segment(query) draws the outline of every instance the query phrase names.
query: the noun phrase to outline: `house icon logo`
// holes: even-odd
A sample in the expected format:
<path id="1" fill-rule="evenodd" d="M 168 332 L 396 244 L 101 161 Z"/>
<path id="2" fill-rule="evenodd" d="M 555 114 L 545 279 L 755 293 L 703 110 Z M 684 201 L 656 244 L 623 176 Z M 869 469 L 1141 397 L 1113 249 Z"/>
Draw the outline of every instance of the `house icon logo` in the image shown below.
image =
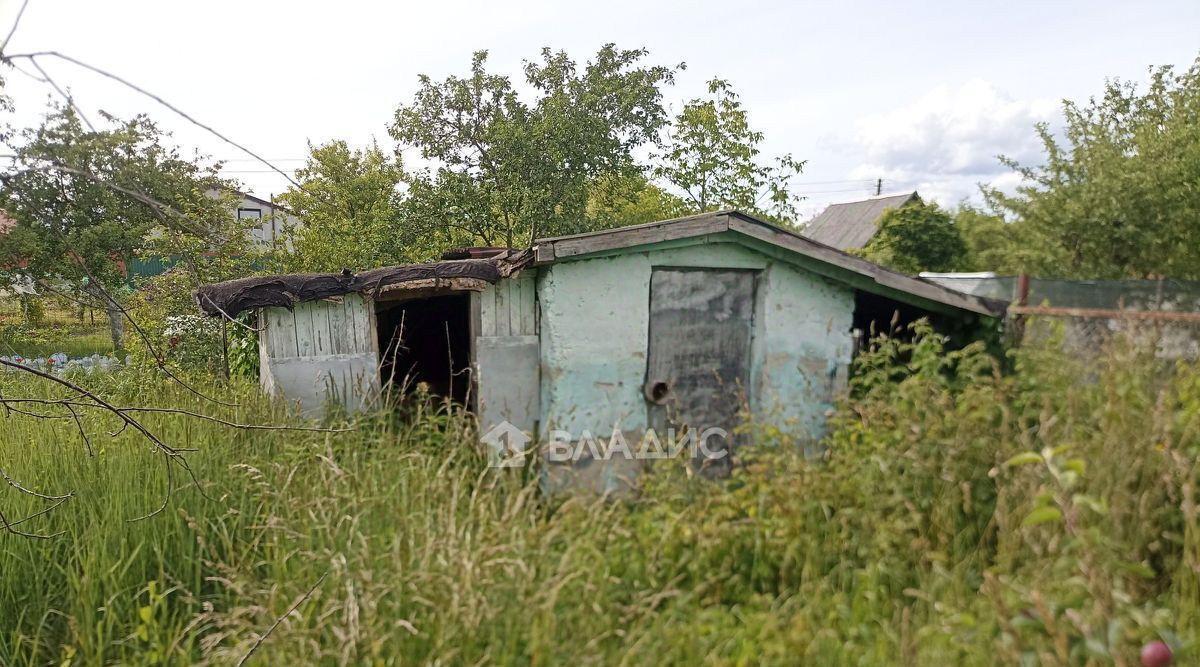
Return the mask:
<path id="1" fill-rule="evenodd" d="M 480 440 L 488 449 L 489 466 L 496 468 L 520 467 L 524 465 L 526 452 L 531 437 L 519 428 L 507 421 L 503 421 L 494 426 L 481 436 Z"/>

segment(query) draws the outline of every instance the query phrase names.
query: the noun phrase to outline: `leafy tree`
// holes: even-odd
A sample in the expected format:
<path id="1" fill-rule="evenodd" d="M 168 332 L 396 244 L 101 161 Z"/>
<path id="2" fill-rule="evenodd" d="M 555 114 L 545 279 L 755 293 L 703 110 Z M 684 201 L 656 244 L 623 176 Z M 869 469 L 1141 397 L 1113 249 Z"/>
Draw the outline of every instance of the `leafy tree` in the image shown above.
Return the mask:
<path id="1" fill-rule="evenodd" d="M 541 236 L 586 231 L 589 188 L 600 177 L 633 175 L 640 172 L 632 152 L 653 138 L 667 121 L 660 86 L 672 83 L 675 69 L 640 64 L 647 50 L 620 50 L 609 43 L 581 68 L 565 53 L 543 49 L 540 61 L 525 62 L 525 82 L 535 97 L 529 101 L 521 99 L 509 78 L 486 71 L 486 51 L 476 52 L 468 77 L 451 76 L 438 83 L 423 75 L 412 103 L 398 108 L 390 133 L 402 146 L 416 148 L 433 166 L 407 174 L 408 196 L 404 206 L 408 238 L 435 237 L 448 244 L 523 245 Z"/>
<path id="2" fill-rule="evenodd" d="M 1023 267 L 1038 274 L 1072 278 L 1139 278 L 1161 275 L 1193 279 L 1200 278 L 1200 174 L 1200 63 L 1200 59 L 1180 75 L 1170 67 L 1154 68 L 1144 92 L 1131 82 L 1110 81 L 1101 96 L 1081 104 L 1069 101 L 1064 104 L 1065 125 L 1058 136 L 1045 124 L 1036 127 L 1046 155 L 1042 166 L 1024 166 L 1010 159 L 1003 160 L 1027 180 L 1012 196 L 990 189 L 987 197 L 1013 219 L 1023 247 L 1034 252 L 1022 259 Z"/>
<path id="3" fill-rule="evenodd" d="M 111 321 L 114 346 L 120 350 L 124 316 L 116 299 L 129 282 L 125 270 L 134 257 L 157 250 L 178 255 L 198 273 L 201 255 L 219 245 L 225 250 L 217 256 L 233 255 L 229 248 L 244 244 L 245 234 L 231 230 L 228 203 L 208 193 L 221 192 L 226 184 L 217 177 L 216 167 L 205 168 L 180 157 L 177 149 L 164 144 L 164 134 L 144 115 L 124 122 L 106 115 L 110 129 L 89 129 L 69 107 L 53 108 L 39 128 L 24 131 L 15 149 L 17 158 L 11 171 L 4 176 L 0 202 L 16 224 L 0 241 L 0 270 L 11 279 L 23 274 L 43 283 L 63 283 L 81 287 L 106 308 Z"/>
<path id="4" fill-rule="evenodd" d="M 400 263 L 413 259 L 402 246 L 399 186 L 404 175 L 399 160 L 385 155 L 375 144 L 364 150 L 351 150 L 346 141 L 334 141 L 320 146 L 311 146 L 307 164 L 295 173 L 301 187 L 293 187 L 281 195 L 278 199 L 303 221 L 303 225 L 288 231 L 292 246 L 286 256 L 285 269 L 292 271 L 338 271 L 344 268 L 358 270 Z"/>
<path id="5" fill-rule="evenodd" d="M 958 268 L 966 258 L 967 248 L 951 216 L 936 204 L 919 202 L 896 208 L 887 209 L 878 222 L 879 231 L 862 251 L 864 257 L 887 267 L 906 273 L 917 273 L 921 271 L 952 271 Z"/>
<path id="6" fill-rule="evenodd" d="M 790 155 L 779 156 L 771 166 L 760 163 L 760 146 L 764 133 L 751 129 L 746 111 L 727 81 L 714 78 L 708 84 L 710 98 L 690 100 L 674 120 L 667 145 L 655 174 L 683 194 L 691 212 L 696 213 L 729 207 L 751 211 L 779 221 L 791 221 L 795 219 L 797 198 L 787 190 L 789 179 L 802 171 L 805 162 L 796 160 Z"/>
<path id="7" fill-rule="evenodd" d="M 1020 272 L 1033 254 L 1017 238 L 1015 225 L 1005 219 L 1003 215 L 962 202 L 953 215 L 954 223 L 966 246 L 966 256 L 955 270 L 970 271 L 988 271 L 1004 274 L 1014 274 Z"/>
<path id="8" fill-rule="evenodd" d="M 598 179 L 590 186 L 586 213 L 591 229 L 606 229 L 670 219 L 687 215 L 691 212 L 690 207 L 680 198 L 651 183 L 641 175 L 605 177 Z"/>

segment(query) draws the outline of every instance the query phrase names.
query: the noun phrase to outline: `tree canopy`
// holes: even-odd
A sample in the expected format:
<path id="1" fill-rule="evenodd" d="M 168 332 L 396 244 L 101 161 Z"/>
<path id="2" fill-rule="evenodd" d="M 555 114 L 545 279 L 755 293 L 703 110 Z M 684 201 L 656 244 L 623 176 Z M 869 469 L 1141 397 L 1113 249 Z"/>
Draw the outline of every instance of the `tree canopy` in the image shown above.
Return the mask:
<path id="1" fill-rule="evenodd" d="M 950 214 L 934 203 L 917 202 L 896 208 L 887 209 L 878 222 L 878 232 L 863 249 L 862 254 L 867 259 L 901 272 L 913 274 L 923 271 L 947 272 L 961 269 L 966 259 L 967 248 Z"/>
<path id="2" fill-rule="evenodd" d="M 990 201 L 1013 222 L 1009 231 L 1025 254 L 1017 259 L 1022 268 L 1042 275 L 1070 278 L 1142 278 L 1160 275 L 1193 279 L 1200 278 L 1200 115 L 1200 60 L 1178 75 L 1170 66 L 1152 69 L 1148 87 L 1143 90 L 1131 82 L 1109 81 L 1102 95 L 1084 103 L 1064 102 L 1064 127 L 1057 133 L 1044 123 L 1036 128 L 1044 148 L 1044 164 L 1031 166 L 1004 160 L 1026 180 L 1011 196 L 993 188 L 985 190 Z"/>
<path id="3" fill-rule="evenodd" d="M 598 178 L 627 177 L 641 173 L 633 152 L 653 138 L 668 120 L 662 101 L 662 86 L 673 82 L 675 68 L 642 65 L 646 50 L 620 50 L 610 43 L 581 67 L 565 53 L 543 49 L 540 60 L 525 62 L 524 83 L 533 93 L 533 100 L 524 100 L 507 77 L 487 72 L 487 51 L 475 53 L 468 77 L 451 76 L 438 83 L 423 75 L 413 101 L 397 110 L 390 134 L 405 148 L 415 148 L 431 166 L 405 174 L 409 194 L 403 205 L 409 234 L 443 233 L 460 244 L 522 246 L 541 236 L 584 231 L 590 187 Z"/>
<path id="4" fill-rule="evenodd" d="M 788 154 L 775 159 L 773 164 L 762 164 L 759 145 L 764 139 L 763 132 L 751 129 L 747 113 L 728 81 L 715 78 L 708 82 L 709 97 L 690 100 L 673 122 L 665 148 L 654 173 L 666 183 L 681 192 L 691 211 L 697 213 L 723 208 L 737 208 L 782 222 L 795 219 L 797 198 L 787 188 L 791 176 L 801 173 L 804 163 Z"/>
<path id="5" fill-rule="evenodd" d="M 319 146 L 309 146 L 310 154 L 305 165 L 295 173 L 301 187 L 293 187 L 279 196 L 279 201 L 303 221 L 303 225 L 291 231 L 292 247 L 286 250 L 285 269 L 293 271 L 316 271 L 335 272 L 347 268 L 357 271 L 421 258 L 419 250 L 406 248 L 401 226 L 399 186 L 404 175 L 399 159 L 385 154 L 374 144 L 364 150 L 352 150 L 345 141 L 333 141 Z"/>
<path id="6" fill-rule="evenodd" d="M 227 187 L 214 166 L 203 167 L 180 156 L 178 149 L 166 143 L 166 135 L 144 115 L 126 121 L 105 115 L 106 128 L 96 129 L 86 124 L 70 106 L 53 107 L 41 126 L 24 131 L 15 141 L 16 161 L 0 192 L 3 208 L 16 224 L 0 241 L 0 273 L 25 275 L 40 280 L 86 287 L 109 308 L 115 345 L 120 345 L 121 325 L 111 295 L 127 283 L 126 269 L 136 256 L 168 252 L 195 268 L 201 253 L 221 245 L 225 251 L 219 257 L 231 255 L 230 244 L 245 247 L 245 230 L 234 230 L 227 203 L 220 195 Z"/>

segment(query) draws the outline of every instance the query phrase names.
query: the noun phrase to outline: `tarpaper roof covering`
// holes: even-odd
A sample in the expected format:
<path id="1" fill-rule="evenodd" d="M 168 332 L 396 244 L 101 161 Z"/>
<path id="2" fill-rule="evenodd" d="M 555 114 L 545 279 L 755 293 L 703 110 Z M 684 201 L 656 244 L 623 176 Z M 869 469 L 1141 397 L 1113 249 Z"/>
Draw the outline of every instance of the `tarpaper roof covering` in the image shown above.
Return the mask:
<path id="1" fill-rule="evenodd" d="M 472 279 L 494 284 L 522 261 L 520 253 L 512 258 L 468 259 L 380 268 L 356 274 L 346 271 L 339 273 L 320 273 L 256 276 L 202 286 L 194 293 L 196 303 L 205 314 L 212 316 L 224 314 L 232 318 L 244 310 L 267 307 L 281 307 L 290 308 L 296 303 L 349 294 L 378 292 L 390 288 L 402 288 L 405 284 L 426 286 L 442 281 L 451 282 L 457 279 Z"/>

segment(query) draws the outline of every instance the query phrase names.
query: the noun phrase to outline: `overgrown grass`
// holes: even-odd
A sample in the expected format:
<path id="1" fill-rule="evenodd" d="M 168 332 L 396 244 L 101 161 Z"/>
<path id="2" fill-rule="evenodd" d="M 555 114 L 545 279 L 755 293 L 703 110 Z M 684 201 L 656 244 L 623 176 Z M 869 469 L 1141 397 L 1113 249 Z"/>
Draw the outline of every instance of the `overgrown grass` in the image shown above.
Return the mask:
<path id="1" fill-rule="evenodd" d="M 0 355 L 10 356 L 17 355 L 27 359 L 42 358 L 61 352 L 73 359 L 91 356 L 97 354 L 104 356 L 113 354 L 112 338 L 106 330 L 102 332 L 85 330 L 81 331 L 64 330 L 62 334 L 48 338 L 40 336 L 34 337 L 21 334 L 5 336 L 0 334 Z"/>
<path id="2" fill-rule="evenodd" d="M 86 357 L 94 354 L 109 355 L 114 351 L 106 317 L 97 320 L 95 313 L 90 313 L 81 321 L 76 313 L 72 313 L 58 307 L 47 307 L 39 301 L 37 322 L 29 322 L 22 310 L 22 305 L 18 300 L 10 299 L 0 299 L 0 355 L 9 356 L 17 355 L 27 358 L 45 357 L 61 351 L 72 358 Z"/>
<path id="3" fill-rule="evenodd" d="M 733 477 L 720 483 L 693 478 L 679 463 L 660 463 L 646 477 L 637 500 L 545 499 L 534 476 L 488 470 L 464 418 L 424 407 L 403 419 L 385 415 L 363 419 L 354 433 L 244 432 L 179 416 L 148 414 L 145 422 L 174 446 L 197 449 L 187 456 L 207 498 L 176 471 L 177 489 L 162 515 L 132 522 L 160 505 L 167 482 L 161 458 L 128 431 L 111 440 L 112 420 L 93 413 L 84 418 L 95 456 L 89 456 L 73 423 L 10 414 L 0 426 L 0 462 L 11 479 L 46 494 L 76 493 L 66 504 L 18 528 L 66 534 L 48 541 L 4 535 L 0 604 L 0 664 L 231 664 L 280 617 L 280 624 L 254 655 L 254 664 L 495 664 L 1132 665 L 1141 643 L 1164 634 L 1178 644 L 1181 665 L 1196 660 L 1200 543 L 1194 498 L 1200 440 L 1200 376 L 1190 364 L 1166 368 L 1125 349 L 1084 368 L 1053 354 L 1027 351 L 1008 375 L 978 349 L 950 353 L 928 335 L 914 344 L 889 342 L 863 359 L 852 397 L 839 410 L 822 460 L 807 460 L 778 425 L 749 423 L 759 445 L 743 454 Z M 281 423 L 286 415 L 247 385 L 204 387 L 241 407 L 215 406 L 134 368 L 97 381 L 116 402 L 182 406 L 254 423 Z M 35 513 L 49 502 L 6 488 L 0 506 L 9 519 Z M 6 397 L 18 392 L 12 376 L 0 378 Z M 22 380 L 19 390 L 53 393 Z"/>

